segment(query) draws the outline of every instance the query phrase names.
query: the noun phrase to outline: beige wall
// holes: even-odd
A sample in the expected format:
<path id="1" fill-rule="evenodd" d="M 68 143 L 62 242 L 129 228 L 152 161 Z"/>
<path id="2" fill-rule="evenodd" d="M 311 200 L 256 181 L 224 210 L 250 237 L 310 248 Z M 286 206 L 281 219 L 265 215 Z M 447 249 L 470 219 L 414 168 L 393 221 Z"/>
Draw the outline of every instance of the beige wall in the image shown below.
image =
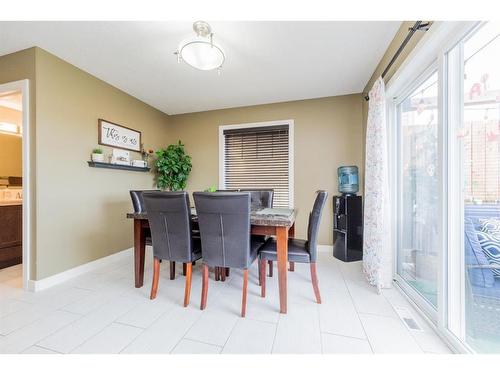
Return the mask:
<path id="1" fill-rule="evenodd" d="M 125 218 L 125 214 L 131 210 L 129 189 L 149 189 L 154 187 L 153 173 L 91 168 L 87 164 L 92 148 L 97 147 L 97 119 L 102 118 L 141 131 L 145 147 L 157 149 L 168 144 L 170 139 L 167 135 L 168 116 L 157 110 L 41 49 L 36 48 L 36 79 L 37 101 L 36 105 L 37 147 L 37 215 L 38 231 L 36 247 L 38 259 L 36 277 L 40 279 L 133 246 L 133 230 L 132 221 Z M 133 158 L 140 158 L 140 153 L 132 153 Z"/>
<path id="2" fill-rule="evenodd" d="M 360 167 L 361 189 L 363 185 L 364 142 L 367 105 L 360 94 L 230 109 L 173 116 L 168 116 L 39 48 L 35 47 L 0 57 L 0 84 L 29 78 L 30 95 L 31 171 L 33 211 L 32 231 L 31 236 L 33 240 L 31 279 L 41 279 L 132 246 L 132 223 L 124 218 L 124 213 L 130 210 L 128 190 L 132 188 L 154 188 L 153 174 L 88 168 L 87 163 L 91 149 L 97 145 L 97 119 L 101 117 L 142 131 L 145 147 L 157 149 L 181 138 L 193 160 L 193 169 L 188 186 L 189 191 L 202 190 L 218 183 L 218 125 L 290 119 L 295 119 L 295 205 L 298 209 L 297 236 L 305 237 L 307 215 L 312 206 L 315 189 L 326 189 L 330 195 L 320 231 L 320 244 L 332 244 L 332 211 L 331 196 L 337 193 L 336 168 L 341 165 L 356 165 Z M 413 22 L 405 22 L 401 27 L 379 64 L 365 90 L 369 89 L 405 36 Z M 409 44 L 387 77 L 390 77 L 419 39 L 420 33 Z"/>
<path id="3" fill-rule="evenodd" d="M 0 133 L 0 176 L 22 176 L 22 139 L 20 136 L 3 133 Z M 5 122 L 15 124 L 22 127 L 22 112 L 6 107 L 0 106 L 0 122 Z"/>
<path id="4" fill-rule="evenodd" d="M 331 196 L 337 193 L 336 168 L 341 165 L 360 165 L 362 160 L 362 115 L 361 111 L 362 101 L 361 95 L 352 95 L 299 101 L 228 109 L 173 116 L 170 117 L 170 138 L 174 140 L 179 139 L 185 143 L 187 152 L 192 156 L 193 168 L 188 184 L 188 191 L 203 190 L 213 185 L 218 185 L 219 166 L 218 161 L 218 127 L 222 125 L 293 119 L 295 135 L 294 151 L 295 165 L 294 171 L 295 177 L 294 191 L 295 207 L 299 210 L 296 235 L 304 238 L 306 234 L 307 219 L 314 200 L 314 192 L 318 189 L 326 189 L 330 196 L 325 209 L 320 231 L 320 244 L 332 244 L 332 203 Z"/>

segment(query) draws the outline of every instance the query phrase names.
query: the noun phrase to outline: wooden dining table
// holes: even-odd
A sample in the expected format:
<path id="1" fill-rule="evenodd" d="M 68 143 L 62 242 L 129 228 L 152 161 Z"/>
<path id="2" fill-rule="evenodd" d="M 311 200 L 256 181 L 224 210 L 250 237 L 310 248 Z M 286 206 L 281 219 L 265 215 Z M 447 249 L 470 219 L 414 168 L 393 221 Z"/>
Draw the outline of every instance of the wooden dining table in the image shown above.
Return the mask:
<path id="1" fill-rule="evenodd" d="M 277 244 L 277 262 L 279 291 L 280 307 L 280 313 L 287 314 L 287 277 L 288 239 L 294 237 L 295 233 L 295 227 L 296 209 L 291 209 L 285 214 L 263 214 L 258 211 L 252 211 L 250 216 L 251 228 L 251 234 L 271 236 L 275 236 Z M 143 212 L 141 213 L 128 213 L 127 218 L 134 220 L 134 258 L 135 280 L 135 287 L 138 288 L 142 287 L 144 282 L 144 270 L 146 237 L 150 234 L 149 223 L 147 213 Z M 198 220 L 194 210 L 192 216 L 193 221 Z"/>

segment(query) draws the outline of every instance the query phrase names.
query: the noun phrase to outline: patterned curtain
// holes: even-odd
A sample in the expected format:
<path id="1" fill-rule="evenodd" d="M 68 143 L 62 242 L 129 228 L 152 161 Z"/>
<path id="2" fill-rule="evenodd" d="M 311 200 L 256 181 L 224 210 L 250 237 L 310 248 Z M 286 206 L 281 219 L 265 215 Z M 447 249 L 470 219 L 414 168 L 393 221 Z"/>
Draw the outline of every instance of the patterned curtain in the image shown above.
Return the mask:
<path id="1" fill-rule="evenodd" d="M 363 252 L 363 270 L 370 284 L 376 286 L 379 293 L 381 288 L 388 288 L 392 286 L 393 268 L 393 256 L 390 244 L 391 234 L 389 188 L 388 157 L 388 148 L 386 114 L 385 85 L 381 76 L 374 84 L 369 94 L 369 108 L 367 121 L 365 166 L 364 213 Z"/>

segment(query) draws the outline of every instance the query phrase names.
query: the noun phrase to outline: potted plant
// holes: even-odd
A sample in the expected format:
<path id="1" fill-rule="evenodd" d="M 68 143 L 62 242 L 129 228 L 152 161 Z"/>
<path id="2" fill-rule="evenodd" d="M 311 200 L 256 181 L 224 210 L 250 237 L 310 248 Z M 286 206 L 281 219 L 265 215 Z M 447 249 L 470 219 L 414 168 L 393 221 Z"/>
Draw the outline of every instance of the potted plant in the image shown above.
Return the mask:
<path id="1" fill-rule="evenodd" d="M 95 148 L 92 152 L 91 159 L 94 162 L 98 162 L 103 163 L 104 161 L 104 157 L 103 150 L 99 148 Z"/>
<path id="2" fill-rule="evenodd" d="M 184 146 L 179 140 L 178 143 L 170 145 L 167 148 L 156 151 L 157 159 L 155 163 L 156 167 L 157 187 L 164 190 L 176 191 L 185 189 L 187 184 L 187 180 L 192 168 L 191 157 L 185 153 Z"/>

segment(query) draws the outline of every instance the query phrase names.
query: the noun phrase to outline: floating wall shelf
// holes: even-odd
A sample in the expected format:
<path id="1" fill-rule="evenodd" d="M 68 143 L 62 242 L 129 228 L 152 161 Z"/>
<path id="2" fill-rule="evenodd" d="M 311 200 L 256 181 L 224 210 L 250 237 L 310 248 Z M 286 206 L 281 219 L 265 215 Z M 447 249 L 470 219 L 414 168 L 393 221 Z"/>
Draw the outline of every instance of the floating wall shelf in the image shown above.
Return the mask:
<path id="1" fill-rule="evenodd" d="M 129 165 L 125 165 L 106 163 L 100 162 L 88 161 L 89 168 L 90 167 L 99 168 L 116 169 L 132 171 L 143 172 L 149 172 L 151 168 L 147 167 L 138 167 Z"/>

